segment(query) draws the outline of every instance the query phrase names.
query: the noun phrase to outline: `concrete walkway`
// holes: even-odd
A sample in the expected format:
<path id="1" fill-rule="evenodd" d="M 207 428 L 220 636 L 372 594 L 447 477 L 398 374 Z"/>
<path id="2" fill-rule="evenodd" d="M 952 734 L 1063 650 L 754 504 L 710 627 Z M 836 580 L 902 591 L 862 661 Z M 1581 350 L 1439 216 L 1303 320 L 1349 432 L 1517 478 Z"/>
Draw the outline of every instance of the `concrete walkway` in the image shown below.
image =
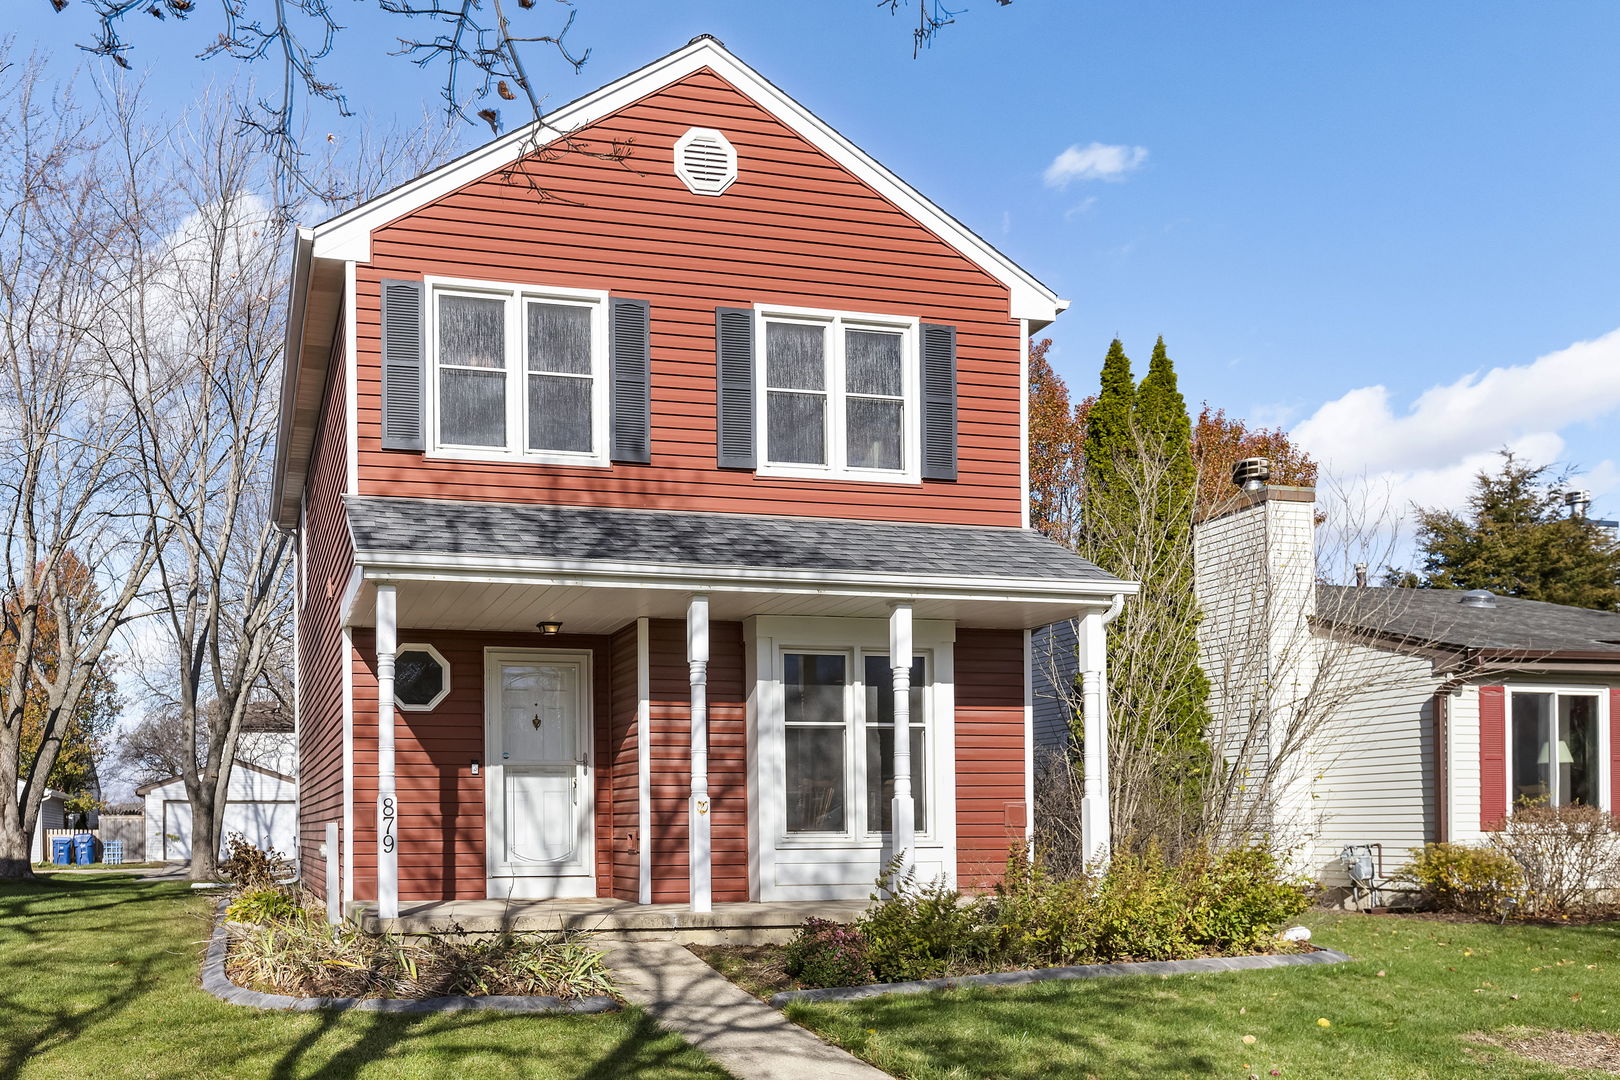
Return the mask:
<path id="1" fill-rule="evenodd" d="M 625 999 L 642 1007 L 663 1026 L 679 1034 L 741 1080 L 891 1080 L 889 1076 L 787 1020 L 784 1015 L 735 985 L 679 943 L 667 941 L 602 942 L 608 966 L 613 969 Z"/>

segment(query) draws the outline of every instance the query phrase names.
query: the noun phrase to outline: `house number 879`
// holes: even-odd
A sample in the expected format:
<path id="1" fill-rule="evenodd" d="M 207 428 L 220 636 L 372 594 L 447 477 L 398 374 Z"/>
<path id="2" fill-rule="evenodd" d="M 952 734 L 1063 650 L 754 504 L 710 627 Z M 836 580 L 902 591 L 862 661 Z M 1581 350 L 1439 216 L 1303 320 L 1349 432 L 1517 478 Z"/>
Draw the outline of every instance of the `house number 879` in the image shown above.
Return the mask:
<path id="1" fill-rule="evenodd" d="M 379 799 L 379 813 L 382 829 L 382 835 L 381 842 L 383 851 L 392 852 L 395 847 L 395 840 L 396 802 L 393 796 L 384 796 Z"/>

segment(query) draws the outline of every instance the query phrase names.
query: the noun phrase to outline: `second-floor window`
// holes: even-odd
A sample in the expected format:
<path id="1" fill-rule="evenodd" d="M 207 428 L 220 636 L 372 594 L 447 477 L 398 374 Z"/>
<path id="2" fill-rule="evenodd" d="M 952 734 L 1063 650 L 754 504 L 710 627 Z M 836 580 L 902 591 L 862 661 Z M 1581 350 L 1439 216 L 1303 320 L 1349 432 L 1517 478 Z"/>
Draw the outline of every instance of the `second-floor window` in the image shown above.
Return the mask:
<path id="1" fill-rule="evenodd" d="M 448 456 L 515 458 L 558 464 L 606 465 L 605 296 L 574 290 L 548 290 L 434 282 L 432 292 L 430 339 L 433 363 L 429 384 L 432 397 L 436 452 Z"/>
<path id="2" fill-rule="evenodd" d="M 883 480 L 917 480 L 915 322 L 846 314 L 766 309 L 759 340 L 760 431 L 763 445 L 761 474 Z"/>

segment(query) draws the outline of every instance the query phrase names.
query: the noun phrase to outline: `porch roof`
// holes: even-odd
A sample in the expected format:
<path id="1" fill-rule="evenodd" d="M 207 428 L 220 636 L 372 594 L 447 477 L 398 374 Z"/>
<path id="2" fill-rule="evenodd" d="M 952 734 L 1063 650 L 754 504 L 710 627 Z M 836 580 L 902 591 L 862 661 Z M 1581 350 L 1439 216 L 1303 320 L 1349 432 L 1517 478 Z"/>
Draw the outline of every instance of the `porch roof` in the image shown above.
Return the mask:
<path id="1" fill-rule="evenodd" d="M 717 620 L 769 614 L 885 618 L 892 601 L 914 602 L 917 617 L 990 627 L 1036 627 L 1108 605 L 1138 589 L 1052 541 L 1026 529 L 736 514 L 351 496 L 346 503 L 356 562 L 363 569 L 351 586 L 350 623 L 363 626 L 371 621 L 374 582 L 415 582 L 399 594 L 401 625 L 519 630 L 533 625 L 538 610 L 580 632 L 611 630 L 630 616 L 678 617 L 689 593 L 711 593 Z"/>
<path id="2" fill-rule="evenodd" d="M 718 567 L 772 571 L 817 571 L 1125 584 L 1101 568 L 1033 530 L 987 526 L 940 525 L 756 515 L 485 503 L 419 499 L 354 497 L 348 500 L 349 520 L 359 562 L 371 555 L 396 554 L 531 558 Z"/>

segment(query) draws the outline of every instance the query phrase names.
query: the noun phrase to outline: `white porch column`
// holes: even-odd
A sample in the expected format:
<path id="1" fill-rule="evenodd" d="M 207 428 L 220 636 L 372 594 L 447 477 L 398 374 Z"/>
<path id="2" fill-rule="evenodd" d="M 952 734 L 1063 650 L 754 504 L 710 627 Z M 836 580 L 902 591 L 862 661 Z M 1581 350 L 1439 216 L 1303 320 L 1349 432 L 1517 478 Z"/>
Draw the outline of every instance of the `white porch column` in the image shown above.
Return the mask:
<path id="1" fill-rule="evenodd" d="M 691 789 L 689 807 L 689 880 L 690 902 L 693 912 L 712 911 L 711 872 L 711 818 L 707 771 L 708 762 L 706 692 L 707 666 L 709 658 L 709 612 L 707 595 L 691 596 L 687 614 L 687 637 L 690 689 L 691 765 Z"/>
<path id="2" fill-rule="evenodd" d="M 395 703 L 394 683 L 397 640 L 396 592 L 394 584 L 382 583 L 376 588 L 376 634 L 378 746 L 377 845 L 377 914 L 379 918 L 398 918 L 397 807 L 395 775 Z"/>
<path id="3" fill-rule="evenodd" d="M 910 677 L 913 652 L 913 611 L 911 603 L 895 603 L 890 618 L 890 657 L 892 672 L 894 733 L 893 762 L 892 841 L 894 854 L 900 859 L 901 874 L 909 872 L 915 865 L 915 819 L 909 725 Z"/>
<path id="4" fill-rule="evenodd" d="M 1108 860 L 1111 836 L 1108 770 L 1108 726 L 1106 710 L 1106 633 L 1103 612 L 1092 612 L 1082 617 L 1079 636 L 1081 672 L 1082 728 L 1083 737 L 1082 846 L 1087 862 Z"/>

